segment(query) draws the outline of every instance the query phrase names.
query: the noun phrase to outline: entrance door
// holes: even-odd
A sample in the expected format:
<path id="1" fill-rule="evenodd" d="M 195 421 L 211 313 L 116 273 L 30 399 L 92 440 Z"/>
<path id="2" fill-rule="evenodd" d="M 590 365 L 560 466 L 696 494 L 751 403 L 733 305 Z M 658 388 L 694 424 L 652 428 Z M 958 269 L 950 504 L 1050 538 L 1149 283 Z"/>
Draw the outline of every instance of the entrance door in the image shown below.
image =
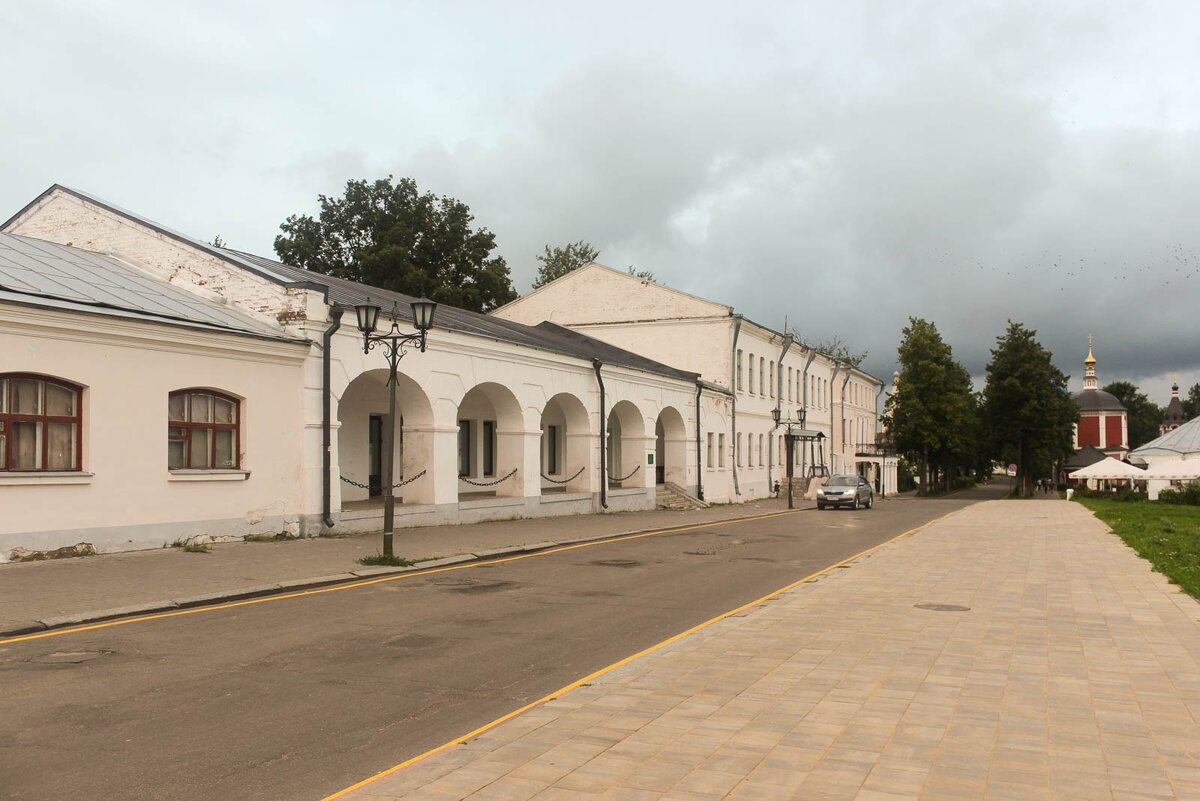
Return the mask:
<path id="1" fill-rule="evenodd" d="M 369 497 L 382 496 L 382 443 L 383 415 L 369 415 L 369 441 L 368 445 L 369 461 L 369 474 L 368 479 Z"/>

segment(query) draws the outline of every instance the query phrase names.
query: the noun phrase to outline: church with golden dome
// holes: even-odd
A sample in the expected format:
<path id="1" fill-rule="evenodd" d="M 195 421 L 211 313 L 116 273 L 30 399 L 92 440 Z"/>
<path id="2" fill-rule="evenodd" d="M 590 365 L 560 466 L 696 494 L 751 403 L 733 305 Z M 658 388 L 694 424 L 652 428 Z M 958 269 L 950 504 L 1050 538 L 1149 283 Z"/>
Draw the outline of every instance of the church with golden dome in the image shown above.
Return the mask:
<path id="1" fill-rule="evenodd" d="M 1095 367 L 1097 362 L 1093 352 L 1093 337 L 1089 334 L 1089 349 L 1085 364 L 1084 389 L 1072 396 L 1080 408 L 1080 419 L 1076 427 L 1074 437 L 1074 447 L 1077 452 L 1088 447 L 1094 448 L 1113 458 L 1122 459 L 1129 453 L 1129 443 L 1127 411 L 1119 399 L 1112 394 L 1099 389 Z"/>

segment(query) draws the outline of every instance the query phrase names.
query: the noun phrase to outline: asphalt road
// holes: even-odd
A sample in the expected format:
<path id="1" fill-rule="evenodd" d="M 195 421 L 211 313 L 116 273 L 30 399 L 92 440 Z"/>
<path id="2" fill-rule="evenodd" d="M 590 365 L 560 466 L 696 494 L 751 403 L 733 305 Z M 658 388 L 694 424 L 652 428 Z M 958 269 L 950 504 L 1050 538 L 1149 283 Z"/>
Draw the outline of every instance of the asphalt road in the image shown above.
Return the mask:
<path id="1" fill-rule="evenodd" d="M 759 520 L 721 524 L 435 572 L 361 586 L 0 646 L 0 799 L 98 798 L 143 799 L 318 799 L 465 733 L 642 649 L 995 492 L 977 490 L 943 499 L 886 501 L 872 510 L 802 511 Z"/>

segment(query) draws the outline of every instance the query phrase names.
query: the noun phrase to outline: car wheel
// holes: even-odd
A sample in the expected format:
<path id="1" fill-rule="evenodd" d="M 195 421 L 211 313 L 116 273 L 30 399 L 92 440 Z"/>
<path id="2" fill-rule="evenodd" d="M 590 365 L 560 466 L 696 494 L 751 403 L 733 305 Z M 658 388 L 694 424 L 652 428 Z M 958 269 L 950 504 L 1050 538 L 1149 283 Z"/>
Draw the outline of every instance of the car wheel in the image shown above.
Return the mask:
<path id="1" fill-rule="evenodd" d="M 854 510 L 858 510 L 860 507 L 860 503 L 857 494 L 856 494 L 853 500 L 851 508 Z"/>
<path id="2" fill-rule="evenodd" d="M 823 510 L 827 507 L 822 503 L 818 503 L 817 505 L 817 509 L 819 510 Z"/>
<path id="3" fill-rule="evenodd" d="M 866 504 L 866 508 L 869 509 L 873 508 L 873 495 L 869 495 Z"/>

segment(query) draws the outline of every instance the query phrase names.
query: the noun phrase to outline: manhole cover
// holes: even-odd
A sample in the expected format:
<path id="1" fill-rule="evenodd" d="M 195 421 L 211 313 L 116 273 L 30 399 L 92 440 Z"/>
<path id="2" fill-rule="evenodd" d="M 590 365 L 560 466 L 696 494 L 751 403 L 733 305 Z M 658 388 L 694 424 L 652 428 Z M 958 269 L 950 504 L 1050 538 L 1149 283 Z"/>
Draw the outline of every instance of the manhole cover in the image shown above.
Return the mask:
<path id="1" fill-rule="evenodd" d="M 610 559 L 608 560 L 600 560 L 592 561 L 590 564 L 597 566 L 604 566 L 624 568 L 636 567 L 642 563 L 634 560 L 620 559 Z"/>
<path id="2" fill-rule="evenodd" d="M 111 652 L 102 650 L 55 652 L 29 658 L 29 662 L 41 664 L 75 664 L 89 661 L 103 656 Z"/>
<path id="3" fill-rule="evenodd" d="M 960 605 L 939 603 L 918 603 L 913 606 L 919 609 L 934 611 L 944 611 L 961 612 L 970 611 L 970 607 Z"/>

